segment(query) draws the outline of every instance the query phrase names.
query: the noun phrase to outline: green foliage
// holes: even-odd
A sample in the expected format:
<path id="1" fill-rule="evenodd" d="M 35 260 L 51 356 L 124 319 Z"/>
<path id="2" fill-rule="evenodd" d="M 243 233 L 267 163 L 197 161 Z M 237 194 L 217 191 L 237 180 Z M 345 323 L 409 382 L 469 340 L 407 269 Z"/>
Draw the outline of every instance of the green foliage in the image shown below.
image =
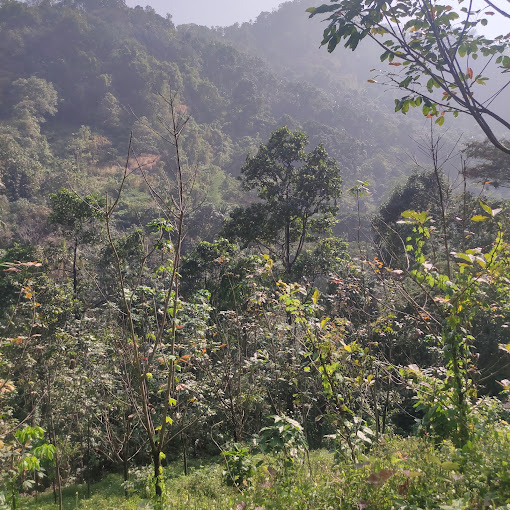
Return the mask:
<path id="1" fill-rule="evenodd" d="M 510 386 L 504 379 L 498 386 L 493 369 L 507 378 L 509 300 L 505 205 L 490 206 L 466 193 L 457 198 L 441 173 L 414 175 L 394 193 L 379 214 L 379 241 L 387 240 L 387 254 L 364 242 L 360 200 L 356 248 L 331 235 L 337 219 L 342 182 L 336 161 L 341 162 L 356 200 L 367 192 L 366 177 L 395 165 L 398 155 L 389 146 L 394 138 L 412 132 L 411 123 L 387 122 L 369 100 L 330 81 L 327 91 L 271 73 L 262 62 L 228 46 L 227 38 L 243 34 L 270 41 L 267 32 L 282 14 L 262 16 L 254 25 L 214 31 L 194 26 L 177 28 L 150 9 L 129 9 L 121 2 L 0 2 L 0 125 L 2 244 L 0 285 L 0 441 L 22 465 L 17 481 L 27 481 L 38 466 L 48 470 L 48 478 L 34 477 L 36 494 L 54 485 L 72 507 L 127 508 L 154 504 L 176 508 L 235 508 L 245 503 L 256 508 L 435 508 L 508 504 L 508 428 L 495 401 L 479 397 Z M 102 487 L 113 486 L 111 501 L 74 488 L 69 501 L 64 485 L 77 482 L 91 483 L 108 471 L 122 468 L 128 500 L 113 476 Z M 223 456 L 227 473 L 220 466 L 196 467 L 221 444 L 234 445 Z M 437 46 L 422 27 L 410 24 L 407 34 Z M 410 435 L 417 420 L 423 439 L 392 438 L 392 429 Z M 404 112 L 415 106 L 432 108 L 416 96 L 396 105 Z M 30 423 L 44 427 L 55 446 L 47 445 L 40 431 L 22 428 Z M 258 432 L 260 453 L 240 446 Z M 234 211 L 225 229 L 230 239 L 216 237 L 227 212 Z M 127 162 L 120 160 L 129 130 L 133 130 Z M 310 447 L 330 446 L 334 454 L 308 452 Z M 73 242 L 72 284 L 69 275 L 68 243 Z M 446 30 L 452 11 L 442 9 L 442 25 Z M 240 169 L 245 196 L 233 182 Z M 391 180 L 386 176 L 373 182 L 380 190 Z M 61 232 L 60 249 L 48 225 Z M 447 212 L 435 193 L 454 205 Z M 384 5 L 399 17 L 403 6 Z M 21 238 L 30 242 L 29 247 L 9 244 Z M 341 29 L 337 10 L 331 28 Z M 172 460 L 182 458 L 184 476 Z M 5 461 L 0 477 L 14 468 Z"/>
<path id="2" fill-rule="evenodd" d="M 319 87 L 292 81 L 292 75 L 280 68 L 273 71 L 259 58 L 235 49 L 234 27 L 226 33 L 195 26 L 178 27 L 149 9 L 129 9 L 120 2 L 95 2 L 92 9 L 77 2 L 33 2 L 18 4 L 14 1 L 1 4 L 0 46 L 5 49 L 0 61 L 0 138 L 7 138 L 11 146 L 0 163 L 0 180 L 5 186 L 6 201 L 1 201 L 6 240 L 25 241 L 32 233 L 21 227 L 31 213 L 30 229 L 38 234 L 37 242 L 50 236 L 46 228 L 48 194 L 63 187 L 76 190 L 81 196 L 97 192 L 101 195 L 115 188 L 118 165 L 124 165 L 124 155 L 130 131 L 133 135 L 132 145 L 143 167 L 149 170 L 157 185 L 162 185 L 173 171 L 165 162 L 169 148 L 165 141 L 165 126 L 169 119 L 168 106 L 161 97 L 179 90 L 179 109 L 194 116 L 193 129 L 183 135 L 186 145 L 184 155 L 191 166 L 198 165 L 193 212 L 197 219 L 193 231 L 193 243 L 199 236 L 211 241 L 220 228 L 227 210 L 246 201 L 233 183 L 231 175 L 238 175 L 246 156 L 279 125 L 287 124 L 295 129 L 305 128 L 314 147 L 322 142 L 341 165 L 345 177 L 353 178 L 357 172 L 379 173 L 399 168 L 391 146 L 395 137 L 382 141 L 373 134 L 386 135 L 393 130 L 408 134 L 408 130 L 381 120 L 385 115 L 378 106 L 358 92 Z M 131 177 L 129 208 L 125 213 L 126 226 L 145 224 L 154 214 L 148 199 L 141 199 L 143 180 L 137 171 Z M 262 35 L 272 22 L 268 15 L 255 28 L 257 40 L 267 42 L 271 39 Z M 287 6 L 293 20 L 298 21 L 302 6 Z M 373 179 L 379 189 L 387 187 L 388 179 Z M 33 207 L 13 203 L 22 198 L 29 200 Z M 317 78 L 320 74 L 312 69 L 307 74 Z M 284 15 L 280 13 L 277 22 L 282 24 Z M 247 34 L 243 37 L 247 42 L 253 38 Z M 286 56 L 289 64 L 297 59 Z M 335 74 L 343 73 L 335 66 Z"/>
<path id="3" fill-rule="evenodd" d="M 457 450 L 447 441 L 436 447 L 421 439 L 387 438 L 385 442 L 368 453 L 358 465 L 340 465 L 332 468 L 332 456 L 324 451 L 311 452 L 311 473 L 294 469 L 291 476 L 283 477 L 272 468 L 261 465 L 242 494 L 221 484 L 221 465 L 196 467 L 188 476 L 181 475 L 173 464 L 169 470 L 172 475 L 168 496 L 173 508 L 181 509 L 192 504 L 197 508 L 232 508 L 243 502 L 249 507 L 324 509 L 331 507 L 348 510 L 363 504 L 368 510 L 399 508 L 423 508 L 440 509 L 448 505 L 457 508 L 472 508 L 486 503 L 489 508 L 505 508 L 505 485 L 501 483 L 503 455 L 508 454 L 508 440 L 500 438 L 507 430 L 504 425 L 497 424 L 473 442 L 470 449 Z M 110 508 L 108 492 L 114 493 L 109 497 L 114 498 L 120 481 L 109 478 L 109 486 L 105 484 L 94 491 L 94 503 L 102 495 L 104 508 Z M 140 504 L 136 496 L 124 503 L 123 508 L 130 508 L 133 503 Z M 495 452 L 490 447 L 490 441 L 499 438 Z M 91 508 L 92 502 L 80 501 L 84 508 Z M 271 462 L 272 458 L 265 455 L 263 462 Z M 486 478 L 491 476 L 489 489 Z"/>
<path id="4" fill-rule="evenodd" d="M 309 140 L 303 132 L 292 132 L 286 126 L 273 132 L 267 145 L 261 145 L 255 156 L 249 156 L 242 170 L 243 185 L 247 189 L 255 189 L 261 201 L 246 208 L 239 208 L 234 211 L 225 229 L 227 237 L 239 239 L 248 244 L 255 244 L 269 249 L 271 254 L 280 260 L 288 277 L 302 251 L 305 241 L 329 231 L 330 226 L 336 222 L 334 218 L 338 209 L 337 201 L 341 194 L 341 179 L 338 167 L 335 161 L 327 155 L 324 148 L 321 144 L 309 153 L 304 150 Z"/>
<path id="5" fill-rule="evenodd" d="M 328 237 L 317 240 L 311 248 L 304 250 L 293 268 L 293 276 L 296 281 L 302 278 L 314 285 L 319 285 L 321 276 L 323 278 L 329 274 L 339 274 L 348 265 L 350 258 L 347 251 L 348 245 L 342 240 L 336 237 Z"/>
<path id="6" fill-rule="evenodd" d="M 505 53 L 508 49 L 508 39 L 503 34 L 492 39 L 479 34 L 477 28 L 487 25 L 487 19 L 482 14 L 493 15 L 491 11 L 477 10 L 468 2 L 460 1 L 460 13 L 451 6 L 434 1 L 387 3 L 376 0 L 355 1 L 345 0 L 338 2 L 331 0 L 331 4 L 307 9 L 311 16 L 328 13 L 328 26 L 324 31 L 322 45 L 326 45 L 331 53 L 343 40 L 345 47 L 354 51 L 364 39 L 369 38 L 375 41 L 383 51 L 380 56 L 381 63 L 387 61 L 392 70 L 381 72 L 387 83 L 402 91 L 405 95 L 395 100 L 395 111 L 405 114 L 412 108 L 420 108 L 426 117 L 435 119 L 436 124 L 442 126 L 446 112 L 452 112 L 455 117 L 461 112 L 472 116 L 493 145 L 508 155 L 510 150 L 487 124 L 482 115 L 487 115 L 498 122 L 505 129 L 509 129 L 509 123 L 473 96 L 479 96 L 488 79 L 485 73 L 488 65 L 494 59 L 501 72 L 507 72 L 510 60 Z M 476 73 L 471 67 L 479 56 L 491 59 Z M 502 10 L 503 15 L 509 16 L 507 11 Z M 394 68 L 401 68 L 400 73 Z"/>
<path id="7" fill-rule="evenodd" d="M 508 491 L 507 459 L 510 451 L 508 424 L 499 420 L 501 410 L 495 401 L 486 401 L 480 408 L 480 417 L 476 424 L 476 433 L 470 443 L 461 449 L 456 449 L 447 440 L 435 446 L 425 439 L 414 438 L 386 437 L 383 443 L 375 446 L 364 455 L 356 465 L 349 463 L 332 466 L 333 456 L 325 451 L 315 451 L 310 454 L 311 472 L 291 468 L 291 476 L 282 476 L 273 468 L 264 466 L 273 462 L 272 456 L 264 456 L 260 465 L 241 494 L 237 490 L 222 484 L 222 464 L 193 463 L 189 476 L 185 476 L 179 463 L 172 463 L 164 470 L 168 477 L 167 498 L 175 509 L 188 508 L 191 503 L 198 509 L 234 508 L 243 501 L 248 507 L 325 509 L 332 507 L 347 510 L 363 505 L 368 510 L 389 510 L 393 508 L 439 509 L 444 508 L 475 508 L 485 505 L 489 508 L 505 508 Z M 70 487 L 66 492 L 65 504 L 74 505 L 77 492 L 83 509 L 138 508 L 148 502 L 140 484 L 140 491 L 133 494 L 129 500 L 123 500 L 120 477 L 111 475 L 92 489 L 92 499 L 86 500 L 83 487 Z M 52 504 L 52 493 L 41 496 L 38 503 L 24 499 L 22 508 L 50 508 Z M 145 476 L 141 470 L 139 480 Z"/>
<path id="8" fill-rule="evenodd" d="M 39 122 L 44 122 L 46 116 L 54 116 L 57 112 L 58 95 L 52 84 L 47 82 L 43 79 L 33 76 L 27 79 L 19 78 L 12 83 L 12 92 L 14 105 L 14 115 L 19 116 L 25 111 Z"/>
<path id="9" fill-rule="evenodd" d="M 104 199 L 96 194 L 92 194 L 84 197 L 83 198 L 68 189 L 62 189 L 55 193 L 51 194 L 49 197 L 52 210 L 49 217 L 50 222 L 54 223 L 70 234 L 77 236 L 81 236 L 85 235 L 85 227 L 88 221 L 92 219 L 97 219 L 103 216 L 105 203 Z"/>
<path id="10" fill-rule="evenodd" d="M 412 270 L 411 274 L 417 283 L 440 292 L 432 298 L 438 304 L 439 318 L 442 328 L 438 343 L 443 353 L 446 370 L 444 384 L 422 382 L 417 398 L 426 408 L 426 421 L 436 427 L 436 432 L 442 428 L 433 422 L 437 420 L 450 423 L 446 433 L 459 445 L 465 444 L 469 439 L 468 418 L 471 411 L 470 400 L 476 396 L 476 388 L 472 379 L 473 368 L 471 351 L 474 338 L 470 330 L 472 321 L 479 310 L 485 308 L 484 302 L 487 291 L 494 283 L 494 279 L 506 265 L 503 244 L 503 236 L 500 223 L 495 219 L 500 210 L 494 210 L 487 204 L 480 200 L 480 205 L 486 215 L 480 215 L 480 219 L 496 222 L 498 226 L 498 233 L 493 245 L 485 251 L 480 248 L 470 249 L 464 253 L 452 252 L 457 259 L 458 272 L 454 275 L 441 274 L 426 258 L 424 248 L 431 235 L 428 225 L 430 218 L 426 212 L 405 211 L 402 215 L 408 223 L 413 225 L 412 234 L 407 240 L 407 250 L 413 253 L 414 259 L 418 264 L 418 268 Z M 471 220 L 480 221 L 476 216 Z"/>
<path id="11" fill-rule="evenodd" d="M 303 428 L 296 420 L 284 415 L 275 415 L 268 418 L 274 422 L 272 424 L 261 429 L 258 435 L 257 444 L 261 452 L 265 453 L 280 454 L 283 458 L 284 465 L 287 466 L 297 461 L 303 462 L 304 455 L 308 453 L 308 445 L 304 433 Z"/>
<path id="12" fill-rule="evenodd" d="M 20 492 L 32 489 L 36 482 L 31 477 L 43 478 L 45 471 L 43 464 L 51 465 L 55 459 L 55 446 L 46 442 L 44 438 L 45 431 L 40 427 L 26 426 L 15 431 L 13 441 L 8 443 L 2 443 L 0 447 L 0 464 L 2 468 L 0 475 L 0 493 L 3 488 L 4 497 L 11 499 L 13 509 L 17 508 L 17 499 Z"/>
<path id="13" fill-rule="evenodd" d="M 248 486 L 255 472 L 255 466 L 250 447 L 239 445 L 241 444 L 234 443 L 230 449 L 222 452 L 222 454 L 225 458 L 226 468 L 223 472 L 223 476 L 228 486 L 234 486 L 242 489 Z"/>
<path id="14" fill-rule="evenodd" d="M 484 141 L 472 141 L 467 144 L 464 151 L 467 157 L 472 160 L 466 171 L 467 176 L 477 182 L 497 188 L 501 186 L 505 186 L 508 182 L 510 171 L 510 156 L 496 149 L 488 140 Z"/>
<path id="15" fill-rule="evenodd" d="M 0 176 L 6 196 L 11 200 L 16 200 L 24 198 L 30 199 L 35 195 L 39 188 L 41 180 L 42 167 L 40 163 L 37 159 L 32 158 L 30 152 L 25 149 L 18 143 L 10 137 L 0 137 L 0 155 L 1 159 L 0 168 Z"/>

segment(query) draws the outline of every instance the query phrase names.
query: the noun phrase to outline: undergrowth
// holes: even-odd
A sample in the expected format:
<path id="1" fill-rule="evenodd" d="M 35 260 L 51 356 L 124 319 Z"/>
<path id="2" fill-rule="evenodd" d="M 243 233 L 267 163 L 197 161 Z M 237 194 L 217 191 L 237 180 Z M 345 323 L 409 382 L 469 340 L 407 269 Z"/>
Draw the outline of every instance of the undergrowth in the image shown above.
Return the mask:
<path id="1" fill-rule="evenodd" d="M 350 509 L 377 510 L 403 509 L 412 510 L 510 509 L 510 427 L 505 421 L 493 424 L 485 424 L 462 449 L 455 448 L 450 441 L 434 442 L 426 438 L 387 437 L 361 457 L 358 464 L 335 463 L 334 453 L 323 450 L 311 452 L 309 461 L 282 462 L 281 455 L 253 455 L 253 473 L 238 486 L 227 483 L 225 477 L 225 459 L 195 463 L 186 477 L 182 471 L 181 463 L 172 463 L 165 470 L 165 489 L 163 509 L 219 510 L 280 509 Z M 142 468 L 134 471 L 128 485 L 129 497 L 125 499 L 121 476 L 111 475 L 92 487 L 91 497 L 87 499 L 85 486 L 68 487 L 64 494 L 64 506 L 65 510 L 78 509 L 157 509 L 153 499 L 149 468 Z M 25 499 L 23 507 L 29 510 L 44 510 L 55 508 L 52 493 L 45 493 L 36 499 Z"/>

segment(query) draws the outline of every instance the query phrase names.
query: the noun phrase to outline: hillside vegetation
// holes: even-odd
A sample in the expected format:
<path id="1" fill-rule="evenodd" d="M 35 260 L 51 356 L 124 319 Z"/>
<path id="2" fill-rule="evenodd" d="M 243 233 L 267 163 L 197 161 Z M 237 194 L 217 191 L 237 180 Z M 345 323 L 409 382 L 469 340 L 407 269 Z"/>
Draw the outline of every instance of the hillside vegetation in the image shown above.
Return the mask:
<path id="1" fill-rule="evenodd" d="M 284 3 L 276 13 L 264 13 L 253 23 L 213 29 L 191 25 L 177 27 L 150 8 L 128 8 L 122 0 L 0 0 L 0 508 L 174 508 L 447 509 L 510 508 L 508 397 L 510 386 L 508 203 L 490 193 L 508 185 L 509 156 L 481 138 L 465 147 L 458 137 L 468 125 L 416 100 L 399 107 L 379 88 L 367 84 L 367 69 L 380 58 L 377 47 L 369 44 L 354 52 L 318 50 L 322 28 L 316 19 L 308 20 L 303 0 Z M 508 56 L 501 48 L 502 80 Z"/>

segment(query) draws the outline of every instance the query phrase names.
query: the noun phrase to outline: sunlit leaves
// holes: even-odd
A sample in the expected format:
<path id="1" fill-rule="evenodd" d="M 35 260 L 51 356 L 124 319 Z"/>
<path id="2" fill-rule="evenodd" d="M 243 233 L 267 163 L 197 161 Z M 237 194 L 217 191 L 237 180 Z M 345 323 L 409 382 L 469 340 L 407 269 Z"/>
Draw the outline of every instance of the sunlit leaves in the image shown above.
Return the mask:
<path id="1" fill-rule="evenodd" d="M 480 75 L 476 76 L 472 68 L 468 66 L 465 76 L 460 70 L 466 64 L 461 60 L 471 57 L 475 61 L 479 53 L 486 57 L 498 56 L 496 62 L 505 72 L 510 69 L 510 57 L 505 53 L 508 49 L 508 41 L 501 36 L 491 39 L 477 33 L 477 28 L 487 26 L 487 19 L 479 16 L 479 11 L 462 6 L 460 10 L 462 15 L 450 5 L 443 5 L 436 1 L 428 2 L 422 1 L 412 2 L 408 0 L 396 3 L 382 4 L 376 0 L 358 2 L 344 0 L 333 7 L 327 5 L 308 9 L 311 16 L 330 12 L 322 43 L 331 53 L 342 41 L 345 47 L 354 50 L 362 40 L 368 37 L 376 41 L 383 49 L 380 55 L 381 62 L 387 61 L 395 71 L 381 71 L 386 78 L 385 84 L 413 94 L 395 100 L 396 106 L 395 110 L 405 114 L 414 106 L 416 97 L 427 99 L 429 104 L 423 112 L 426 117 L 435 117 L 442 113 L 436 120 L 437 125 L 443 125 L 445 112 L 455 113 L 464 112 L 474 116 L 487 135 L 491 129 L 474 114 L 487 113 L 472 99 L 476 85 L 484 85 L 488 77 Z M 446 94 L 442 98 L 433 93 L 438 87 Z M 495 146 L 506 152 L 505 147 L 496 141 Z M 462 93 L 456 96 L 456 89 Z"/>

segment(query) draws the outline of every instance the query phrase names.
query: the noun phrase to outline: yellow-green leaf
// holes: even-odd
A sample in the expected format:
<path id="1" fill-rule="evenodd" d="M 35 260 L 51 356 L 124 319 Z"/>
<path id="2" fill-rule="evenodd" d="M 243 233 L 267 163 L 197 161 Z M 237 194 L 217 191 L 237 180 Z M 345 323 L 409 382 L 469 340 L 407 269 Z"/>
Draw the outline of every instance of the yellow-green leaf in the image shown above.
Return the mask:
<path id="1" fill-rule="evenodd" d="M 479 200 L 480 205 L 485 212 L 490 215 L 493 216 L 493 211 L 491 207 L 487 204 L 485 203 L 481 200 Z"/>
<path id="2" fill-rule="evenodd" d="M 451 471 L 455 471 L 459 469 L 459 465 L 456 463 L 448 461 L 441 463 L 441 467 L 446 470 Z"/>

